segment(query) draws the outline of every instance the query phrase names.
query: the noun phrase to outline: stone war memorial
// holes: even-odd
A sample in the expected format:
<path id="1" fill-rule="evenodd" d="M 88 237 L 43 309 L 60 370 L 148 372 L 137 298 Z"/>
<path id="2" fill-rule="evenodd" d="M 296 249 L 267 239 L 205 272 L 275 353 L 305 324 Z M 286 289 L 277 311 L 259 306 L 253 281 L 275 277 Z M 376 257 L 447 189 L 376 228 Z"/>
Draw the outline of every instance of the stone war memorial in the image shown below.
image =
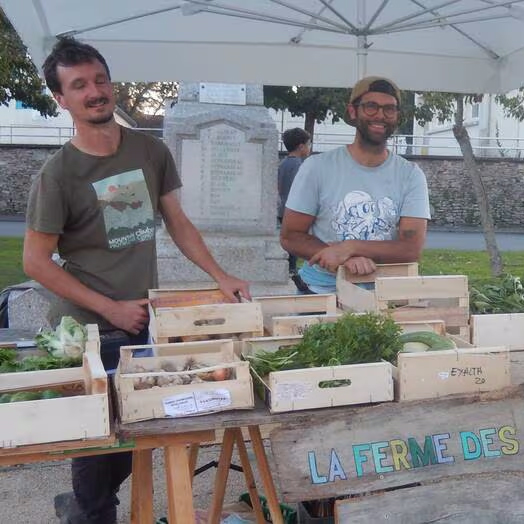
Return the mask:
<path id="1" fill-rule="evenodd" d="M 164 138 L 174 157 L 183 183 L 179 195 L 183 209 L 202 234 L 206 243 L 216 260 L 227 272 L 251 282 L 252 294 L 276 294 L 293 292 L 289 285 L 287 255 L 280 246 L 276 220 L 278 149 L 278 131 L 263 103 L 263 90 L 261 85 L 201 83 L 180 84 L 178 103 L 166 108 L 164 120 Z M 185 258 L 173 244 L 166 229 L 162 226 L 157 234 L 158 267 L 161 287 L 197 286 L 210 281 L 209 276 Z"/>

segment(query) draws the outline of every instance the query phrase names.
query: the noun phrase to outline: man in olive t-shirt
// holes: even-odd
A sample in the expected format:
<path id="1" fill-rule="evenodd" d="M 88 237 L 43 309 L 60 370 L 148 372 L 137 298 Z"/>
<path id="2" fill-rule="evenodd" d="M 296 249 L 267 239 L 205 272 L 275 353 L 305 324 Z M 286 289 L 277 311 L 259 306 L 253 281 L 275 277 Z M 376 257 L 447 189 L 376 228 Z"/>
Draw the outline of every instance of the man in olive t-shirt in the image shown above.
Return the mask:
<path id="1" fill-rule="evenodd" d="M 214 260 L 198 231 L 183 212 L 175 192 L 180 183 L 171 153 L 159 139 L 120 127 L 114 120 L 115 101 L 108 66 L 103 56 L 94 48 L 70 38 L 61 38 L 43 65 L 46 82 L 62 109 L 70 111 L 77 133 L 42 169 L 30 192 L 24 248 L 24 272 L 61 298 L 54 315 L 70 314 L 81 322 L 97 322 L 102 330 L 101 353 L 106 368 L 113 366 L 120 345 L 145 343 L 147 336 L 148 314 L 147 289 L 157 286 L 155 239 L 155 215 L 160 211 L 170 235 L 185 256 L 210 275 L 229 299 L 235 302 L 237 293 L 250 299 L 248 284 L 226 273 Z M 118 453 L 72 460 L 73 493 L 60 494 L 55 499 L 55 510 L 62 524 L 114 524 L 117 520 L 117 493 L 120 485 L 131 472 L 131 453 Z M 65 261 L 63 268 L 54 263 L 52 257 L 56 250 Z M 104 333 L 120 333 L 116 339 L 103 339 Z"/>

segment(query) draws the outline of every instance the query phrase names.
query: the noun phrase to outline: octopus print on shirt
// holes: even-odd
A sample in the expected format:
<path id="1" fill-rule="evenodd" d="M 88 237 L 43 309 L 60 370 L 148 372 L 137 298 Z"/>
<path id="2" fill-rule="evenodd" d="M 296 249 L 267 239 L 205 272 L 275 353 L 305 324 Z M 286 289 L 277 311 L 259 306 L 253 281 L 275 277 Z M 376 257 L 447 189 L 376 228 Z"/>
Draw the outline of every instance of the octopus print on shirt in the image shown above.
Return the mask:
<path id="1" fill-rule="evenodd" d="M 331 223 L 339 241 L 350 240 L 389 240 L 393 238 L 397 227 L 397 216 L 396 207 L 392 199 L 388 197 L 384 197 L 374 200 L 371 195 L 363 191 L 350 191 L 333 209 L 333 217 Z"/>
<path id="2" fill-rule="evenodd" d="M 155 234 L 154 211 L 142 169 L 138 169 L 109 177 L 93 183 L 98 199 L 99 204 L 103 213 L 109 249 L 121 249 L 135 244 L 153 239 Z"/>

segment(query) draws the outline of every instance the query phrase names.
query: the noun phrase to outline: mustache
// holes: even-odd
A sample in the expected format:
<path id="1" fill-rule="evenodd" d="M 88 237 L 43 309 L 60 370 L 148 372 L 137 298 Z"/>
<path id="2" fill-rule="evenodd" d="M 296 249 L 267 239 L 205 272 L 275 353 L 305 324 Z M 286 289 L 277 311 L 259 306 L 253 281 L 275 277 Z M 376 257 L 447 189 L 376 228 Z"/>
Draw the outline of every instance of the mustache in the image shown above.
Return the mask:
<path id="1" fill-rule="evenodd" d="M 106 97 L 98 97 L 98 98 L 90 100 L 86 103 L 86 107 L 93 107 L 97 105 L 102 103 L 105 104 L 109 102 L 109 99 Z"/>

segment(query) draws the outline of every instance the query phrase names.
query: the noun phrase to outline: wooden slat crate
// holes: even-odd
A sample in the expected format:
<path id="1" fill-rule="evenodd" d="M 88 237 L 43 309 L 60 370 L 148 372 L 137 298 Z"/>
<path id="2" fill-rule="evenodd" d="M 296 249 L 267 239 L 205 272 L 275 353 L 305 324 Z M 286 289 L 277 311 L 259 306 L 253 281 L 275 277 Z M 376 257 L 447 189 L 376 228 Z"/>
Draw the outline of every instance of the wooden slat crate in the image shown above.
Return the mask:
<path id="1" fill-rule="evenodd" d="M 507 346 L 511 350 L 524 350 L 524 313 L 516 313 L 512 314 L 495 314 L 473 315 L 470 317 L 472 341 L 474 345 L 481 347 L 499 345 Z"/>
<path id="2" fill-rule="evenodd" d="M 10 392 L 56 390 L 62 392 L 63 397 L 0 404 L 0 448 L 5 448 L 64 441 L 95 439 L 104 439 L 110 436 L 110 415 L 107 376 L 100 359 L 98 329 L 96 325 L 88 325 L 88 339 L 82 367 L 0 374 L 0 394 Z"/>
<path id="3" fill-rule="evenodd" d="M 300 329 L 311 323 L 317 323 L 322 321 L 322 317 L 336 317 L 338 313 L 337 310 L 336 294 L 313 294 L 311 295 L 294 295 L 259 297 L 254 297 L 252 301 L 261 304 L 265 334 L 272 336 L 285 336 L 299 334 Z M 309 321 L 297 319 L 296 316 L 310 316 Z"/>
<path id="4" fill-rule="evenodd" d="M 231 303 L 217 303 L 197 305 L 173 306 L 169 305 L 171 300 L 170 293 L 166 292 L 157 293 L 157 290 L 151 290 L 149 297 L 151 301 L 149 308 L 149 329 L 153 341 L 158 344 L 178 341 L 182 338 L 189 339 L 189 337 L 202 339 L 245 335 L 250 336 L 263 335 L 263 321 L 260 303 L 253 302 Z M 205 289 L 200 296 L 196 297 L 195 290 L 180 291 L 175 303 L 186 304 L 192 301 L 211 299 Z M 189 294 L 183 299 L 184 293 Z M 217 295 L 215 300 L 220 300 Z M 217 293 L 217 289 L 212 292 Z"/>
<path id="5" fill-rule="evenodd" d="M 475 393 L 500 389 L 511 385 L 510 368 L 510 355 L 508 349 L 504 347 L 480 348 L 461 348 L 461 341 L 454 338 L 460 348 L 455 350 L 431 351 L 416 353 L 399 353 L 398 362 L 395 372 L 396 384 L 396 398 L 401 401 L 434 398 L 452 394 L 462 394 Z"/>
<path id="6" fill-rule="evenodd" d="M 198 305 L 204 305 L 225 303 L 229 302 L 225 296 L 215 283 L 210 283 L 208 287 L 203 288 L 201 287 L 192 289 L 182 288 L 149 289 L 148 296 L 150 302 L 154 308 L 161 307 L 184 307 Z"/>
<path id="7" fill-rule="evenodd" d="M 264 379 L 252 371 L 256 383 L 255 387 L 272 413 L 327 407 L 389 401 L 393 400 L 393 366 L 388 362 L 322 367 L 272 372 Z M 298 343 L 302 337 L 268 337 L 243 340 L 243 353 L 249 355 L 255 354 L 259 351 L 275 351 L 280 347 Z M 329 387 L 330 383 L 336 381 L 346 383 L 337 387 Z"/>
<path id="8" fill-rule="evenodd" d="M 397 264 L 378 264 L 375 272 L 369 275 L 361 276 L 350 274 L 344 266 L 339 266 L 337 273 L 336 287 L 338 304 L 341 309 L 357 312 L 376 311 L 376 302 L 373 290 L 364 289 L 355 284 L 362 283 L 370 283 L 375 282 L 377 278 L 387 277 L 410 276 L 418 276 L 418 263 L 399 263 Z"/>
<path id="9" fill-rule="evenodd" d="M 445 322 L 447 332 L 458 335 L 466 341 L 470 341 L 469 324 L 469 295 L 467 277 L 460 275 L 451 276 L 430 276 L 408 277 L 376 278 L 375 291 L 376 306 L 378 311 L 390 314 L 394 320 L 401 323 L 406 321 L 419 320 L 423 321 L 439 319 Z"/>
<path id="10" fill-rule="evenodd" d="M 233 341 L 224 339 L 194 342 L 140 346 L 121 346 L 121 357 L 115 376 L 120 418 L 125 423 L 148 419 L 197 415 L 234 409 L 254 408 L 253 387 L 248 363 L 239 360 L 234 351 Z M 176 378 L 177 381 L 199 373 L 212 372 L 219 369 L 227 369 L 231 375 L 229 379 L 217 381 L 204 381 L 196 383 L 157 385 L 156 379 Z M 206 364 L 206 368 L 196 371 L 174 371 L 183 367 L 189 359 Z M 133 350 L 151 348 L 154 356 L 133 358 Z M 155 381 L 155 386 L 147 389 L 135 389 L 138 381 L 145 380 Z M 171 371 L 159 371 L 166 368 Z"/>

